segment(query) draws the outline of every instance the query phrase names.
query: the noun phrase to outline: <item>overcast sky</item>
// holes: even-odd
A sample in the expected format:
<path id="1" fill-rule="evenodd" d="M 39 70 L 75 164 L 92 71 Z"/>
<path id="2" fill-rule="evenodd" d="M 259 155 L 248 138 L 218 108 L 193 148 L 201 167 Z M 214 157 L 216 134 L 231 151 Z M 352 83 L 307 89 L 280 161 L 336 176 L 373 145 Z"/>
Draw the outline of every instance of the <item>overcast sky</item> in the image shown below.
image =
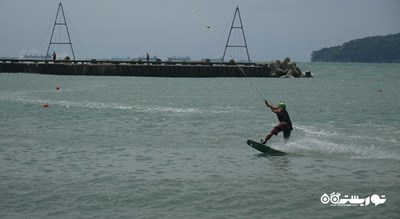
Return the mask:
<path id="1" fill-rule="evenodd" d="M 144 56 L 148 52 L 151 56 L 155 55 L 162 59 L 172 56 L 188 56 L 195 60 L 206 58 L 220 58 L 223 53 L 236 7 L 239 6 L 250 55 L 252 61 L 267 61 L 289 57 L 298 62 L 309 61 L 312 51 L 327 47 L 339 45 L 351 40 L 371 36 L 400 33 L 400 0 L 65 0 L 62 1 L 75 53 L 77 59 L 91 58 L 134 57 Z M 26 54 L 45 54 L 48 46 L 59 2 L 55 0 L 0 0 L 0 57 L 14 57 Z M 230 45 L 243 45 L 240 29 L 233 29 Z M 246 59 L 245 50 L 229 48 L 228 57 L 239 59 Z M 54 34 L 53 41 L 66 40 L 65 26 L 58 25 Z M 70 53 L 69 47 L 53 45 L 50 50 L 64 55 Z"/>

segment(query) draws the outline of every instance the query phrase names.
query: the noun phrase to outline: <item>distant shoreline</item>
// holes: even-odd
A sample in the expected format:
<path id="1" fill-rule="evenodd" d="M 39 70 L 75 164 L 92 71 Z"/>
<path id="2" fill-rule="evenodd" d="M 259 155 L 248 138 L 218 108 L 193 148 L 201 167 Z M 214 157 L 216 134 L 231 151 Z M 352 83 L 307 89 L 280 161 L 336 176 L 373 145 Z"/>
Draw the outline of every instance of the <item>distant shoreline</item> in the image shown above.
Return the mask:
<path id="1" fill-rule="evenodd" d="M 353 40 L 345 43 L 340 46 L 336 46 L 322 49 L 312 52 L 311 58 L 311 62 L 319 62 L 360 63 L 400 63 L 400 33 L 396 34 L 392 34 L 385 36 L 380 36 L 368 37 L 360 39 Z"/>

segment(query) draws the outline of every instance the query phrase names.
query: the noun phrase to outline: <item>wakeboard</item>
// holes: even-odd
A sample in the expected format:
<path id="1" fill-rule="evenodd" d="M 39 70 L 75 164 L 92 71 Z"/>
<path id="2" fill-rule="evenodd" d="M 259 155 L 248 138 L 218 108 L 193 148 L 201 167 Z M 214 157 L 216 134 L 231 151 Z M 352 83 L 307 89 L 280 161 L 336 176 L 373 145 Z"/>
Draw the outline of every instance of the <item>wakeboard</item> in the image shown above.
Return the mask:
<path id="1" fill-rule="evenodd" d="M 250 146 L 259 151 L 264 153 L 264 154 L 276 156 L 281 156 L 285 155 L 285 152 L 274 149 L 269 146 L 262 144 L 258 142 L 252 140 L 248 140 L 247 143 Z"/>

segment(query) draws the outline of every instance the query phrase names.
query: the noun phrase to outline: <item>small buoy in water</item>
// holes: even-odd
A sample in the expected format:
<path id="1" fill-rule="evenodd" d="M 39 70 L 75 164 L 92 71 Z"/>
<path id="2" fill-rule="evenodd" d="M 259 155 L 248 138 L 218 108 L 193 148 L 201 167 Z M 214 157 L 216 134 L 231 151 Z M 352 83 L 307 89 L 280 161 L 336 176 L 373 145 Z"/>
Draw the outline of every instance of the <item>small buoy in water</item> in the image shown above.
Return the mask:
<path id="1" fill-rule="evenodd" d="M 56 90 L 60 90 L 60 86 L 58 86 L 57 85 Z"/>
<path id="2" fill-rule="evenodd" d="M 44 103 L 43 106 L 43 108 L 48 108 L 49 107 L 48 103 Z"/>
<path id="3" fill-rule="evenodd" d="M 207 28 L 210 28 L 209 24 L 208 26 L 207 24 Z"/>

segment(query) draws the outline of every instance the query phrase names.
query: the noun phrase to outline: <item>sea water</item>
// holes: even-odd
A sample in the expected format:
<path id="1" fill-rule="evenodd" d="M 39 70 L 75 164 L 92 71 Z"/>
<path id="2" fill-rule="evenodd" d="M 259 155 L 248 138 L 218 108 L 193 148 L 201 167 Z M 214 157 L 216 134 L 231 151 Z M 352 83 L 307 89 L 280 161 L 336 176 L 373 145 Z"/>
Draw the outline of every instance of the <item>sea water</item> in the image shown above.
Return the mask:
<path id="1" fill-rule="evenodd" d="M 400 218 L 400 101 L 400 64 L 340 64 L 302 63 L 299 68 L 311 70 L 315 78 L 305 79 L 250 78 L 167 78 L 74 76 L 61 76 L 30 74 L 0 74 L 0 218 Z M 273 103 L 285 102 L 294 126 L 290 141 L 285 144 L 280 133 L 269 141 L 272 147 L 287 152 L 286 156 L 266 156 L 246 145 L 247 139 L 260 140 L 271 130 L 277 121 L 276 116 L 264 105 L 264 98 Z"/>

